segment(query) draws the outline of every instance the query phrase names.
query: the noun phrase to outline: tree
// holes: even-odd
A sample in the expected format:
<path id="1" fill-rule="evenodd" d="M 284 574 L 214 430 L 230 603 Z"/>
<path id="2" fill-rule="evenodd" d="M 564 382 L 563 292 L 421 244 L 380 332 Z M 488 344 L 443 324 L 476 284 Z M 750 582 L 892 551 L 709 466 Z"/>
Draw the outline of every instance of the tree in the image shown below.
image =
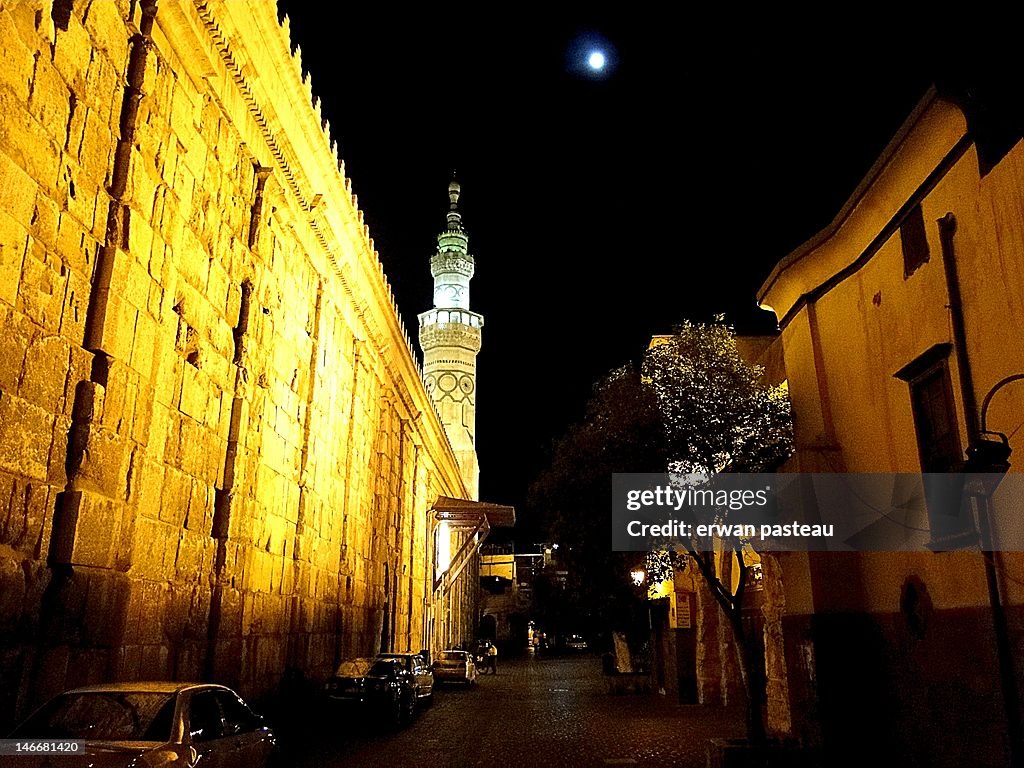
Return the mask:
<path id="1" fill-rule="evenodd" d="M 734 330 L 718 319 L 713 324 L 683 323 L 674 334 L 648 349 L 642 364 L 643 379 L 652 392 L 661 415 L 669 472 L 712 476 L 721 472 L 772 472 L 794 451 L 789 397 L 785 385 L 771 386 L 763 382 L 763 370 L 744 361 L 738 350 Z M 723 558 L 734 557 L 739 571 L 737 590 L 733 591 L 729 566 L 716 570 L 714 553 L 695 540 L 682 543 L 722 609 L 736 639 L 747 700 L 747 727 L 749 740 L 762 743 L 766 737 L 764 718 L 766 683 L 764 665 L 756 638 L 743 626 L 742 613 L 749 569 L 744 542 L 734 539 L 723 541 Z"/>

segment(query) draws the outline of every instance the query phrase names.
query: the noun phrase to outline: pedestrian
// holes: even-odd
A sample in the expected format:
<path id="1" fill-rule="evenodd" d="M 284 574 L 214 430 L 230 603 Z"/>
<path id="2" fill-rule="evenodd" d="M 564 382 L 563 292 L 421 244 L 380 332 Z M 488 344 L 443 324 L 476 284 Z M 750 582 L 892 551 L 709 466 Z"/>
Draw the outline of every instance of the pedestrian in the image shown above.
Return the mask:
<path id="1" fill-rule="evenodd" d="M 497 649 L 495 643 L 489 643 L 487 651 L 487 659 L 488 667 L 492 674 L 496 675 Z"/>

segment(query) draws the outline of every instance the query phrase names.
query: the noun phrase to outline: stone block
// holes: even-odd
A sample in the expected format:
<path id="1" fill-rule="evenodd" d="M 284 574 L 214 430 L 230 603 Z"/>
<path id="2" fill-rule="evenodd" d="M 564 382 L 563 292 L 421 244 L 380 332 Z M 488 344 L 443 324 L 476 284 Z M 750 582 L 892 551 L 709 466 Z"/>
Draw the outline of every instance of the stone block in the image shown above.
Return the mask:
<path id="1" fill-rule="evenodd" d="M 121 67 L 128 54 L 128 43 L 129 33 L 118 4 L 113 1 L 90 5 L 84 24 L 85 29 L 97 50 L 117 66 Z M 90 65 L 89 82 L 94 83 L 95 73 Z"/>
<path id="2" fill-rule="evenodd" d="M 34 200 L 32 212 L 29 222 L 29 232 L 35 240 L 40 241 L 48 249 L 56 249 L 58 242 L 58 227 L 60 215 L 60 209 L 55 201 L 38 190 Z"/>
<path id="3" fill-rule="evenodd" d="M 70 418 L 62 414 L 58 414 L 55 419 L 53 439 L 50 447 L 47 480 L 51 484 L 58 487 L 64 487 L 67 483 L 68 450 L 73 423 Z"/>
<path id="4" fill-rule="evenodd" d="M 64 395 L 70 359 L 70 346 L 66 340 L 57 336 L 40 336 L 31 343 L 27 351 L 18 394 L 24 399 L 52 413 L 58 413 L 63 411 L 61 399 Z"/>
<path id="5" fill-rule="evenodd" d="M 79 164 L 88 178 L 102 187 L 106 187 L 109 182 L 112 155 L 116 147 L 116 138 L 105 114 L 92 106 L 76 108 L 76 117 L 79 110 L 83 111 L 84 115 L 83 133 L 79 150 L 77 155 Z M 102 209 L 106 212 L 106 205 Z M 69 152 L 74 149 L 69 147 Z"/>
<path id="6" fill-rule="evenodd" d="M 9 13 L 3 11 L 0 15 L 0 85 L 9 88 L 21 103 L 27 103 L 34 67 L 33 52 L 25 45 L 12 17 Z"/>
<path id="7" fill-rule="evenodd" d="M 137 482 L 139 514 L 150 519 L 162 519 L 161 510 L 165 493 L 165 472 L 169 471 L 160 462 L 147 459 L 141 465 Z"/>
<path id="8" fill-rule="evenodd" d="M 129 453 L 129 444 L 115 431 L 96 424 L 91 424 L 82 428 L 80 435 L 81 450 L 75 450 L 70 462 L 72 470 L 71 481 L 74 489 L 97 493 L 110 498 L 124 498 L 126 488 Z"/>
<path id="9" fill-rule="evenodd" d="M 112 567 L 114 544 L 120 534 L 121 520 L 121 504 L 110 499 L 89 491 L 72 490 L 65 493 L 63 506 L 56 526 L 54 547 L 51 554 L 54 562 L 62 564 L 108 568 Z"/>
<path id="10" fill-rule="evenodd" d="M 87 103 L 79 99 L 77 93 L 74 100 L 74 108 L 69 113 L 66 131 L 63 141 L 63 148 L 67 157 L 73 158 L 77 165 L 81 165 L 83 147 L 85 143 L 85 131 L 88 120 L 88 116 L 90 109 Z M 102 178 L 94 175 L 90 178 L 95 186 Z"/>
<path id="11" fill-rule="evenodd" d="M 30 238 L 27 231 L 19 222 L 0 209 L 0 300 L 13 307 L 17 301 Z"/>
<path id="12" fill-rule="evenodd" d="M 38 482 L 28 482 L 14 478 L 9 487 L 0 488 L 0 520 L 3 524 L 0 528 L 0 544 L 5 544 L 12 549 L 29 557 L 35 557 L 44 528 L 48 529 L 50 524 L 51 490 L 49 486 Z M 8 512 L 5 523 L 2 515 Z M 9 512 L 6 508 L 9 500 Z"/>
<path id="13" fill-rule="evenodd" d="M 99 348 L 117 360 L 126 362 L 130 360 L 139 312 L 117 292 L 115 287 L 107 292 L 101 321 L 97 323 L 99 334 L 93 341 Z"/>
<path id="14" fill-rule="evenodd" d="M 211 541 L 208 536 L 188 530 L 180 531 L 175 559 L 175 564 L 179 583 L 194 580 L 198 574 L 207 573 L 209 564 L 209 550 L 207 544 Z"/>
<path id="15" fill-rule="evenodd" d="M 48 459 L 54 421 L 53 415 L 44 409 L 12 395 L 9 391 L 0 390 L 0 469 L 32 479 L 43 481 L 47 476 Z"/>
<path id="16" fill-rule="evenodd" d="M 24 573 L 20 566 L 20 560 L 4 555 L 0 555 L 0 633 L 6 634 L 14 632 L 20 623 L 25 607 L 26 586 Z"/>
<path id="17" fill-rule="evenodd" d="M 22 267 L 21 285 L 18 290 L 19 306 L 26 315 L 48 333 L 55 334 L 59 331 L 67 280 L 67 270 L 61 265 L 56 265 L 46 259 L 45 249 L 40 244 L 29 239 L 29 250 L 25 255 Z"/>
<path id="18" fill-rule="evenodd" d="M 27 111 L 24 102 L 16 100 L 10 91 L 0 88 L 0 114 L 4 114 L 4 120 L 0 121 L 0 145 L 15 164 L 19 166 L 48 194 L 56 195 L 56 187 L 61 151 L 60 147 Z"/>
<path id="19" fill-rule="evenodd" d="M 144 309 L 137 313 L 135 332 L 130 360 L 130 364 L 143 380 L 148 382 L 153 378 L 154 366 L 161 353 L 158 333 L 159 327 L 156 321 Z"/>
<path id="20" fill-rule="evenodd" d="M 142 379 L 139 383 L 136 397 L 135 410 L 130 437 L 143 448 L 149 446 L 154 410 L 157 406 L 155 398 L 155 389 L 148 380 Z M 163 439 L 164 435 L 158 433 L 158 438 Z"/>
<path id="21" fill-rule="evenodd" d="M 92 573 L 89 578 L 86 596 L 86 603 L 83 626 L 83 638 L 88 645 L 101 646 L 114 646 L 121 640 L 121 632 L 124 625 L 124 617 L 120 614 L 128 608 L 121 596 L 117 579 L 111 574 Z"/>
<path id="22" fill-rule="evenodd" d="M 62 338 L 75 344 L 81 344 L 84 338 L 90 285 L 87 279 L 74 272 L 69 272 L 67 282 L 60 326 L 60 333 Z"/>
<path id="23" fill-rule="evenodd" d="M 143 259 L 148 255 L 151 232 L 147 220 L 153 207 L 157 186 L 161 181 L 152 165 L 151 161 L 139 152 L 133 151 L 131 155 L 130 176 L 126 193 L 133 204 L 132 227 L 137 223 L 144 226 L 136 232 L 129 230 L 128 249 Z"/>
<path id="24" fill-rule="evenodd" d="M 167 647 L 164 644 L 143 646 L 143 651 L 141 673 L 145 679 L 165 679 L 171 672 L 168 665 L 169 656 Z"/>
<path id="25" fill-rule="evenodd" d="M 53 64 L 63 81 L 77 93 L 87 93 L 89 89 L 86 77 L 88 64 L 92 58 L 92 43 L 88 34 L 77 18 L 72 16 L 68 25 L 68 29 L 58 32 L 53 51 Z"/>
<path id="26" fill-rule="evenodd" d="M 57 253 L 63 261 L 73 271 L 86 279 L 91 278 L 98 249 L 98 243 L 93 239 L 84 225 L 69 212 L 65 211 L 60 213 L 57 225 Z"/>
<path id="27" fill-rule="evenodd" d="M 167 247 L 163 237 L 159 232 L 153 230 L 152 237 L 152 243 L 148 256 L 148 260 L 145 260 L 148 271 L 153 280 L 159 282 L 163 280 L 165 276 L 164 272 L 166 265 L 166 257 Z"/>
<path id="28" fill-rule="evenodd" d="M 191 478 L 179 470 L 168 466 L 164 471 L 164 481 L 159 505 L 155 508 L 148 508 L 143 510 L 144 514 L 151 516 L 159 516 L 160 520 L 179 528 L 185 523 L 191 492 Z"/>
<path id="29" fill-rule="evenodd" d="M 176 528 L 162 522 L 139 516 L 136 521 L 133 553 L 132 574 L 135 578 L 159 581 L 170 579 L 173 574 L 173 565 L 177 532 Z"/>
<path id="30" fill-rule="evenodd" d="M 201 480 L 193 477 L 191 478 L 188 502 L 188 508 L 185 523 L 187 529 L 198 532 L 204 535 L 211 535 L 214 506 L 214 495 L 211 487 Z"/>
<path id="31" fill-rule="evenodd" d="M 103 203 L 104 223 L 109 212 L 109 195 L 101 190 L 97 182 L 89 177 L 78 167 L 77 162 L 64 153 L 62 157 L 62 170 L 58 181 L 60 188 L 60 199 L 68 213 L 81 223 L 85 231 L 92 232 L 96 217 L 97 201 L 101 199 Z"/>
<path id="32" fill-rule="evenodd" d="M 50 138 L 60 146 L 64 146 L 68 134 L 71 92 L 47 56 L 40 55 L 36 59 L 28 105 L 31 113 L 39 122 Z"/>
<path id="33" fill-rule="evenodd" d="M 154 281 L 150 285 L 150 291 L 147 306 L 147 310 L 152 317 L 162 320 L 166 313 L 170 308 L 170 304 L 166 301 L 167 295 L 162 286 L 158 282 Z M 168 346 L 168 348 L 173 347 L 173 338 Z"/>
<path id="34" fill-rule="evenodd" d="M 204 290 L 207 283 L 210 262 L 205 246 L 194 231 L 190 227 L 186 227 L 181 230 L 181 245 L 175 248 L 175 254 L 178 271 L 182 278 L 196 289 Z"/>
<path id="35" fill-rule="evenodd" d="M 33 211 L 35 207 L 37 194 L 37 185 L 30 176 L 9 157 L 0 151 L 0 210 L 13 219 L 23 227 L 28 227 L 34 218 Z"/>
<path id="36" fill-rule="evenodd" d="M 241 637 L 243 630 L 243 603 L 242 596 L 239 590 L 229 587 L 224 587 L 221 592 L 218 606 L 220 617 L 220 637 Z"/>
<path id="37" fill-rule="evenodd" d="M 182 384 L 180 400 L 178 406 L 181 411 L 202 423 L 205 419 L 208 396 L 208 379 L 202 372 L 192 365 L 186 363 L 182 368 Z"/>
<path id="38" fill-rule="evenodd" d="M 41 698 L 47 698 L 55 695 L 67 689 L 67 681 L 69 669 L 70 653 L 69 646 L 63 644 L 44 648 L 39 652 L 38 661 L 38 671 L 36 679 L 36 694 Z"/>
<path id="39" fill-rule="evenodd" d="M 145 266 L 137 259 L 133 259 L 128 265 L 123 284 L 119 286 L 125 299 L 136 309 L 146 310 L 148 305 L 149 289 L 152 281 Z M 143 261 L 148 257 L 148 251 L 143 256 Z"/>

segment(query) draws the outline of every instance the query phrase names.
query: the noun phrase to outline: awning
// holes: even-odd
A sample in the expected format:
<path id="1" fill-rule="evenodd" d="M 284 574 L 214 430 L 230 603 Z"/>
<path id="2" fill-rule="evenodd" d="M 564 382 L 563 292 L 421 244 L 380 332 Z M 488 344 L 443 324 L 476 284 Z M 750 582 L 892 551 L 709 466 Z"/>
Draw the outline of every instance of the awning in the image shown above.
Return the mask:
<path id="1" fill-rule="evenodd" d="M 512 527 L 515 523 L 515 511 L 513 506 L 455 498 L 440 495 L 432 507 L 438 520 L 444 520 L 454 527 L 461 525 L 470 525 L 474 527 L 479 523 L 482 517 L 486 519 L 489 527 Z"/>
<path id="2" fill-rule="evenodd" d="M 459 549 L 452 558 L 448 567 L 434 583 L 435 592 L 439 589 L 446 594 L 462 571 L 476 553 L 492 527 L 512 527 L 515 523 L 515 510 L 512 506 L 439 496 L 432 508 L 436 524 L 445 523 L 452 530 L 463 531 L 467 534 Z"/>

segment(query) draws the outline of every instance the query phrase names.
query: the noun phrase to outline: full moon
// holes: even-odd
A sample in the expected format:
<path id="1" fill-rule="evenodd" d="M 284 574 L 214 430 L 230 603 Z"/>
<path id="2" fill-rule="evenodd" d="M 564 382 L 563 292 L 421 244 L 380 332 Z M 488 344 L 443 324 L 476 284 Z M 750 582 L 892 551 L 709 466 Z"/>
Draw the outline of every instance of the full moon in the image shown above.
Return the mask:
<path id="1" fill-rule="evenodd" d="M 590 53 L 588 57 L 588 64 L 592 70 L 599 71 L 604 68 L 606 61 L 604 53 L 598 50 L 595 50 Z"/>

